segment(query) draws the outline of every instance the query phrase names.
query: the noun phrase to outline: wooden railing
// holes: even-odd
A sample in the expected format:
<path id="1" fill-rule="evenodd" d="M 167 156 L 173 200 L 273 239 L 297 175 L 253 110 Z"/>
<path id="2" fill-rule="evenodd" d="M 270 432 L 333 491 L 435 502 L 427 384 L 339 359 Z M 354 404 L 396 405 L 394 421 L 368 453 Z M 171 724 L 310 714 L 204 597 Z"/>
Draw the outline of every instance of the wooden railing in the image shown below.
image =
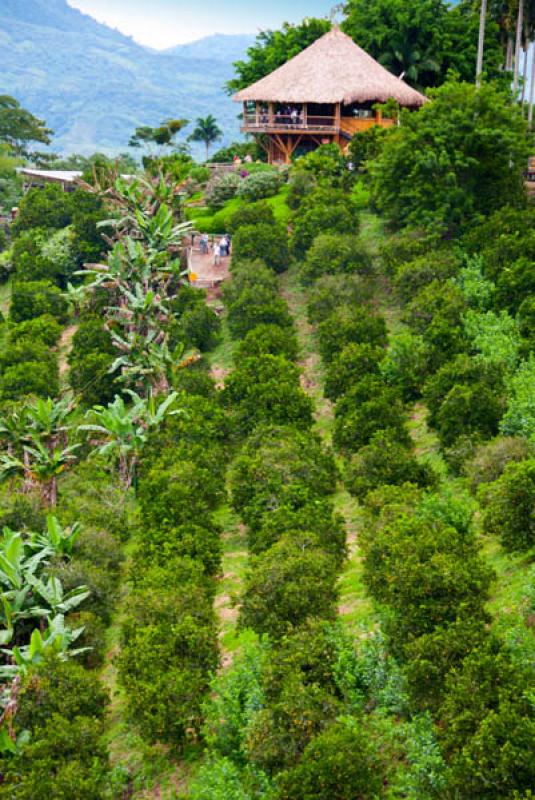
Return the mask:
<path id="1" fill-rule="evenodd" d="M 370 117 L 342 117 L 340 123 L 340 131 L 352 137 L 356 133 L 367 130 L 372 127 L 377 125 L 384 128 L 388 128 L 395 124 L 393 119 Z"/>
<path id="2" fill-rule="evenodd" d="M 389 127 L 395 124 L 394 120 L 372 116 L 368 117 L 342 117 L 338 119 L 334 116 L 302 115 L 269 114 L 260 112 L 244 115 L 242 130 L 248 132 L 292 131 L 299 132 L 342 132 L 351 136 L 357 132 L 366 130 L 375 125 L 383 127 Z"/>
<path id="3" fill-rule="evenodd" d="M 334 116 L 326 116 L 295 114 L 291 115 L 274 113 L 270 116 L 268 113 L 260 112 L 244 115 L 242 128 L 249 130 L 254 129 L 261 131 L 278 130 L 328 131 L 337 131 L 336 120 Z"/>

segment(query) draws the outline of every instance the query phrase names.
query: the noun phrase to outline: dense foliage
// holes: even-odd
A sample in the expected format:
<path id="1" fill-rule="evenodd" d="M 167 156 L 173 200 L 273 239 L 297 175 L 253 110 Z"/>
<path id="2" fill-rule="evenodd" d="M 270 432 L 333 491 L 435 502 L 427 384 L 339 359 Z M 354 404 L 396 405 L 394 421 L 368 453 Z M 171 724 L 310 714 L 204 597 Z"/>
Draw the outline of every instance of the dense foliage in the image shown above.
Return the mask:
<path id="1" fill-rule="evenodd" d="M 386 136 L 359 142 L 362 160 L 325 144 L 280 173 L 263 164 L 212 179 L 180 153 L 147 161 L 148 171 L 129 182 L 95 169 L 96 185 L 64 197 L 54 190 L 28 193 L 6 243 L 6 318 L 0 326 L 0 517 L 1 653 L 0 796 L 100 800 L 176 790 L 195 800 L 357 799 L 529 800 L 533 785 L 533 571 L 535 466 L 533 262 L 535 218 L 523 195 L 521 172 L 526 144 L 525 125 L 509 96 L 489 82 L 479 90 L 451 79 L 419 113 L 405 114 Z M 406 66 L 412 82 L 442 83 L 446 64 L 463 62 L 461 22 L 475 31 L 476 11 L 464 3 L 448 9 L 437 1 L 384 3 L 369 3 L 369 40 L 379 42 L 381 13 L 388 33 L 387 63 Z M 221 289 L 199 290 L 186 281 L 186 246 L 191 234 L 176 184 L 190 197 L 202 192 L 232 231 L 232 273 Z M 312 22 L 261 37 L 250 58 L 256 69 L 305 44 L 330 24 Z M 364 27 L 364 4 L 349 2 L 346 23 Z M 494 64 L 494 29 L 489 26 L 488 65 Z M 420 20 L 423 39 L 410 37 L 412 19 Z"/>
<path id="2" fill-rule="evenodd" d="M 397 227 L 405 225 L 420 226 L 443 233 L 451 233 L 480 215 L 487 215 L 507 204 L 522 203 L 522 175 L 528 154 L 525 122 L 519 110 L 505 91 L 490 83 L 478 89 L 469 84 L 450 81 L 434 92 L 432 101 L 424 106 L 417 114 L 403 113 L 403 125 L 387 139 L 380 155 L 372 170 L 375 201 L 391 223 Z"/>

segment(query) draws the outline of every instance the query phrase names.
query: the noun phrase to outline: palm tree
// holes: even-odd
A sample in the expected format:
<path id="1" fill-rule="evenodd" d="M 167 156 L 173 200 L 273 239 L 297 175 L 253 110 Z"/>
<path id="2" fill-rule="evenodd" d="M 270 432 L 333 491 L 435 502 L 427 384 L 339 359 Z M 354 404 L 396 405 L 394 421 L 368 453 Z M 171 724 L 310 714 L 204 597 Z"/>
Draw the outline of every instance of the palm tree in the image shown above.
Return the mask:
<path id="1" fill-rule="evenodd" d="M 218 126 L 215 118 L 211 114 L 204 118 L 198 118 L 196 121 L 196 126 L 192 134 L 188 137 L 190 141 L 202 142 L 205 144 L 206 152 L 206 161 L 208 160 L 210 147 L 213 143 L 220 139 L 223 135 L 221 130 Z"/>

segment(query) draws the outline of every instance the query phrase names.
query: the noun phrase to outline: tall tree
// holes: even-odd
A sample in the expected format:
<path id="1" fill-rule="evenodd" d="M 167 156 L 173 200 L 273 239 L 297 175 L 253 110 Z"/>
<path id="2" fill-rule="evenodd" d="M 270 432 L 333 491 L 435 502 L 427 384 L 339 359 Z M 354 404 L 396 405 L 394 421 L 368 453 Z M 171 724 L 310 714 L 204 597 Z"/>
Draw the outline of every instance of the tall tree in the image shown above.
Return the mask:
<path id="1" fill-rule="evenodd" d="M 525 199 L 522 177 L 529 151 L 526 124 L 517 105 L 511 102 L 509 90 L 502 92 L 494 82 L 485 83 L 477 90 L 473 84 L 451 81 L 433 92 L 433 99 L 416 114 L 402 113 L 402 124 L 385 142 L 381 154 L 374 165 L 372 177 L 376 202 L 395 226 L 417 226 L 450 234 L 466 225 L 478 215 L 486 215 L 506 204 L 523 203 Z"/>
<path id="2" fill-rule="evenodd" d="M 518 4 L 516 28 L 515 49 L 514 71 L 513 84 L 513 91 L 516 96 L 518 90 L 519 80 L 520 55 L 522 43 L 523 14 L 524 10 L 524 0 L 519 0 Z"/>
<path id="3" fill-rule="evenodd" d="M 187 125 L 189 121 L 184 119 L 173 119 L 162 122 L 158 127 L 143 126 L 137 127 L 129 142 L 130 147 L 150 149 L 156 147 L 160 153 L 174 144 L 177 135 Z"/>
<path id="4" fill-rule="evenodd" d="M 215 118 L 211 114 L 206 117 L 197 119 L 195 129 L 189 137 L 189 140 L 204 143 L 206 152 L 206 159 L 208 161 L 210 146 L 222 137 L 222 132 L 217 123 Z"/>
<path id="5" fill-rule="evenodd" d="M 49 145 L 53 131 L 47 127 L 44 121 L 39 119 L 22 107 L 16 99 L 8 95 L 0 95 L 0 143 L 5 143 L 9 145 L 16 156 L 31 157 L 30 145 L 34 142 Z"/>
<path id="6" fill-rule="evenodd" d="M 533 119 L 533 107 L 535 96 L 535 45 L 532 44 L 532 59 L 531 70 L 530 91 L 528 113 L 528 121 L 531 127 Z"/>
<path id="7" fill-rule="evenodd" d="M 440 85 L 445 81 L 450 70 L 458 74 L 461 80 L 472 81 L 477 57 L 478 31 L 480 27 L 480 12 L 471 0 L 462 0 L 454 6 L 442 0 L 348 0 L 343 28 L 353 39 L 376 59 L 396 75 L 402 74 L 407 82 L 419 88 L 426 88 Z M 503 54 L 499 36 L 499 28 L 494 21 L 487 20 L 485 28 L 486 49 L 480 69 L 493 77 L 498 75 L 503 63 Z"/>
<path id="8" fill-rule="evenodd" d="M 478 40 L 478 48 L 476 68 L 476 84 L 479 88 L 481 82 L 481 78 L 483 67 L 483 58 L 484 48 L 485 30 L 487 10 L 487 0 L 481 0 L 480 13 L 479 33 Z"/>

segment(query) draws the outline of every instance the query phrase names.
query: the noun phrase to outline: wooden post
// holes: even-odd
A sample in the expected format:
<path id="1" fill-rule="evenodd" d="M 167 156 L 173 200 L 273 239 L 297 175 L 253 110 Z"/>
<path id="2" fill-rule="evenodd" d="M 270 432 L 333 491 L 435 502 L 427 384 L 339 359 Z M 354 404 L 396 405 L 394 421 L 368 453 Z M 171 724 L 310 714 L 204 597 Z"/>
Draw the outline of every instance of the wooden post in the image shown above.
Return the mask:
<path id="1" fill-rule="evenodd" d="M 307 103 L 304 103 L 303 106 L 302 117 L 303 127 L 307 127 L 308 122 L 307 121 L 307 107 L 308 109 Z"/>
<path id="2" fill-rule="evenodd" d="M 335 126 L 337 130 L 339 130 L 341 125 L 341 103 L 337 103 L 335 109 Z"/>
<path id="3" fill-rule="evenodd" d="M 268 106 L 268 122 L 271 127 L 273 124 L 273 118 L 274 114 L 273 113 L 273 103 L 269 101 Z"/>
<path id="4" fill-rule="evenodd" d="M 375 124 L 381 126 L 382 124 L 382 113 L 381 109 L 376 109 L 375 116 Z"/>
<path id="5" fill-rule="evenodd" d="M 259 102 L 257 101 L 255 101 L 255 123 L 258 128 L 260 120 L 259 115 Z"/>

